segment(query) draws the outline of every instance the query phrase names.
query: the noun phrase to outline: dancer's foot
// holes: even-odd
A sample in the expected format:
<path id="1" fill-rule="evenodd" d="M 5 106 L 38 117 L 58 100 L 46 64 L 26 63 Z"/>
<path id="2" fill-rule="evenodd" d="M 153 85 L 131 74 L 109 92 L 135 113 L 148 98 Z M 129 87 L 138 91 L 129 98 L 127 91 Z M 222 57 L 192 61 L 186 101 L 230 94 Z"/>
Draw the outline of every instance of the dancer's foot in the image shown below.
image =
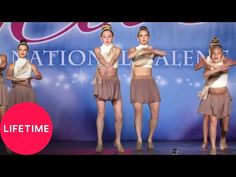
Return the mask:
<path id="1" fill-rule="evenodd" d="M 152 150 L 154 149 L 154 143 L 152 141 L 148 141 L 147 144 L 147 149 Z"/>
<path id="2" fill-rule="evenodd" d="M 116 143 L 115 141 L 114 146 L 117 148 L 118 152 L 124 153 L 122 152 L 125 152 L 125 150 L 121 143 Z"/>
<path id="3" fill-rule="evenodd" d="M 208 147 L 208 143 L 204 142 L 203 143 L 201 146 L 202 149 L 206 150 Z"/>
<path id="4" fill-rule="evenodd" d="M 220 148 L 222 151 L 229 148 L 228 147 L 228 146 L 226 142 L 220 142 Z"/>
<path id="5" fill-rule="evenodd" d="M 97 152 L 101 152 L 103 149 L 103 144 L 97 144 L 96 151 Z"/>
<path id="6" fill-rule="evenodd" d="M 136 145 L 136 151 L 141 151 L 142 149 L 142 142 L 137 142 Z"/>

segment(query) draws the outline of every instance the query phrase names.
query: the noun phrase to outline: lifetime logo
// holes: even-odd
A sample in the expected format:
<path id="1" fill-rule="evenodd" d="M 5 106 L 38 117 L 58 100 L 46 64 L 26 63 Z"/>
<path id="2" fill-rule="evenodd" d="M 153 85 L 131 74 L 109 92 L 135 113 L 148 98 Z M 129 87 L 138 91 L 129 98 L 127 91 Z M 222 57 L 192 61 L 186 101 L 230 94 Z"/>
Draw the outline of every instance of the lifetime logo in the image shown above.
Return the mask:
<path id="1" fill-rule="evenodd" d="M 49 125 L 38 125 L 40 126 L 36 125 L 3 125 L 3 132 L 6 133 L 13 133 L 17 132 L 22 133 L 49 133 Z"/>
<path id="2" fill-rule="evenodd" d="M 3 141 L 7 148 L 8 148 L 12 151 L 17 154 L 26 155 L 30 155 L 35 154 L 39 152 L 45 148 L 48 144 L 52 136 L 53 128 L 51 119 L 49 115 L 43 108 L 36 104 L 27 102 L 27 103 L 16 104 L 9 109 L 4 115 L 1 122 L 1 137 Z"/>

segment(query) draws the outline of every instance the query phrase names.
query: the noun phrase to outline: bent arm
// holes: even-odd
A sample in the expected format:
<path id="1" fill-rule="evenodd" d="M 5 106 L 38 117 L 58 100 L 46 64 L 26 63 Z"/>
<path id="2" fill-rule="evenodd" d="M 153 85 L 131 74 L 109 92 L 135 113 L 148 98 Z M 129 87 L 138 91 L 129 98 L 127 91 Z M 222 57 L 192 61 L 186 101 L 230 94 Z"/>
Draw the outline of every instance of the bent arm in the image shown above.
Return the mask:
<path id="1" fill-rule="evenodd" d="M 115 53 L 112 58 L 110 62 L 108 64 L 109 66 L 113 66 L 118 60 L 120 56 L 121 52 L 121 49 L 117 47 L 115 51 Z"/>
<path id="2" fill-rule="evenodd" d="M 96 57 L 100 63 L 106 67 L 108 66 L 108 64 L 105 60 L 103 56 L 101 54 L 101 49 L 99 48 L 95 48 L 94 51 Z"/>
<path id="3" fill-rule="evenodd" d="M 34 74 L 35 75 L 30 78 L 31 79 L 41 80 L 42 78 L 42 76 L 40 72 L 37 67 L 33 64 L 31 64 L 32 70 Z"/>
<path id="4" fill-rule="evenodd" d="M 2 71 L 6 69 L 7 63 L 7 56 L 5 54 L 1 54 L 3 55 L 0 55 L 1 64 L 0 67 L 0 71 Z"/>

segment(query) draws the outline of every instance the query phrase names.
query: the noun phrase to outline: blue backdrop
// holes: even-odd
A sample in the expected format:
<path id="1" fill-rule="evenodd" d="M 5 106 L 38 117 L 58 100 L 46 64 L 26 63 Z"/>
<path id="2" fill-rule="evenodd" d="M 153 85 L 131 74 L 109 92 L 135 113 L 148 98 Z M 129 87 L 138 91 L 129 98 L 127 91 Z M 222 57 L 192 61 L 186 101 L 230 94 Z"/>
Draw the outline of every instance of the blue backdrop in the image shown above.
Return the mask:
<path id="1" fill-rule="evenodd" d="M 129 99 L 130 95 L 130 73 L 131 69 L 127 54 L 128 49 L 138 45 L 136 35 L 138 28 L 142 25 L 146 25 L 150 30 L 151 38 L 150 43 L 154 48 L 158 48 L 166 51 L 168 56 L 161 58 L 156 58 L 153 70 L 153 75 L 159 87 L 162 99 L 161 104 L 158 124 L 154 138 L 158 140 L 196 140 L 202 138 L 202 115 L 197 114 L 197 110 L 199 103 L 196 92 L 200 91 L 204 83 L 203 74 L 203 70 L 196 72 L 193 67 L 197 62 L 200 56 L 207 56 L 209 42 L 215 36 L 219 37 L 226 56 L 233 59 L 236 58 L 236 23 L 194 23 L 172 22 L 157 22 L 129 23 L 111 22 L 115 36 L 114 43 L 122 48 L 122 54 L 119 60 L 119 75 L 121 82 L 121 89 L 123 100 L 123 119 L 122 140 L 135 140 L 136 136 L 134 126 L 134 111 Z M 29 40 L 30 50 L 28 57 L 33 63 L 37 65 L 43 76 L 43 80 L 39 81 L 33 81 L 33 85 L 37 94 L 38 103 L 48 111 L 52 119 L 54 127 L 53 140 L 96 140 L 96 120 L 97 112 L 96 101 L 93 95 L 93 87 L 92 82 L 96 68 L 97 63 L 92 49 L 101 45 L 100 34 L 100 27 L 104 22 L 82 23 L 58 23 L 45 23 L 41 22 L 21 23 L 7 23 L 0 23 L 0 53 L 6 53 L 8 57 L 8 64 L 12 63 L 17 57 L 16 52 L 16 48 L 20 38 L 24 37 Z M 236 114 L 235 105 L 236 91 L 236 68 L 232 67 L 229 74 L 229 89 L 233 98 L 232 111 L 229 135 L 230 139 L 236 138 L 236 122 L 235 118 Z M 104 131 L 104 139 L 109 140 L 114 139 L 114 114 L 110 101 L 106 106 L 105 124 Z M 143 137 L 146 138 L 148 133 L 148 123 L 150 115 L 147 104 L 145 105 L 143 115 Z M 9 89 L 11 84 L 7 82 Z"/>

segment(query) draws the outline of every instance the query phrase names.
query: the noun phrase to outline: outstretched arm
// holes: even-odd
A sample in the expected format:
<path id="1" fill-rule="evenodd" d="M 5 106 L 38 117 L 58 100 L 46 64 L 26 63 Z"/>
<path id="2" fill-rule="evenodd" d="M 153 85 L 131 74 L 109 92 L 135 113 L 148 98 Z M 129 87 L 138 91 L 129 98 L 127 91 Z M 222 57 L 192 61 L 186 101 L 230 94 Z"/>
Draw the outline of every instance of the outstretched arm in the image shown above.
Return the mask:
<path id="1" fill-rule="evenodd" d="M 229 66 L 233 66 L 236 65 L 236 61 L 228 58 L 224 58 L 225 61 L 225 65 L 231 67 Z"/>
<path id="2" fill-rule="evenodd" d="M 194 68 L 195 71 L 197 71 L 203 67 L 207 66 L 206 65 L 206 63 L 204 59 L 202 58 L 200 58 L 199 63 L 196 64 Z"/>

